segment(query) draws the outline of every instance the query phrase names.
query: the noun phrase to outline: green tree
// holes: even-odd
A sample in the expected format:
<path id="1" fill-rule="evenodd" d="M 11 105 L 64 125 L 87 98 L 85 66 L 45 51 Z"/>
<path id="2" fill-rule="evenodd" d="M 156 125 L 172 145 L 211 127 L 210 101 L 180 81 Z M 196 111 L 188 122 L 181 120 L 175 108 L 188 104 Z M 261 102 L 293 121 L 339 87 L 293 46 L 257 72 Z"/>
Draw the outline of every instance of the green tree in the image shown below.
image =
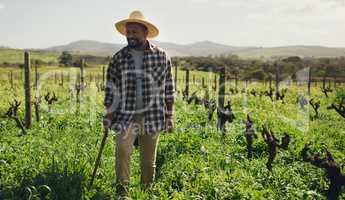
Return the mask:
<path id="1" fill-rule="evenodd" d="M 67 66 L 72 64 L 73 60 L 72 54 L 68 53 L 70 52 L 65 51 L 64 50 L 60 56 L 59 55 L 58 61 L 59 59 L 59 64 L 61 64 Z"/>

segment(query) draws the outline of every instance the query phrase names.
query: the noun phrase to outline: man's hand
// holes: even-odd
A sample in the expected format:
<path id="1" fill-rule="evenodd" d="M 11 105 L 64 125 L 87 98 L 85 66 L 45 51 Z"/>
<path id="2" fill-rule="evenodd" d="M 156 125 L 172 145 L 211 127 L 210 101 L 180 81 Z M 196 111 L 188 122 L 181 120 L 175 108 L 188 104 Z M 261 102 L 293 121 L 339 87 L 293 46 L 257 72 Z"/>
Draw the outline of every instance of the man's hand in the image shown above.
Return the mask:
<path id="1" fill-rule="evenodd" d="M 107 113 L 103 118 L 103 125 L 104 129 L 108 129 L 111 128 L 111 125 L 113 117 L 112 113 Z"/>
<path id="2" fill-rule="evenodd" d="M 167 118 L 166 116 L 165 128 L 165 132 L 168 133 L 172 133 L 173 129 L 173 121 L 172 116 L 168 116 Z"/>

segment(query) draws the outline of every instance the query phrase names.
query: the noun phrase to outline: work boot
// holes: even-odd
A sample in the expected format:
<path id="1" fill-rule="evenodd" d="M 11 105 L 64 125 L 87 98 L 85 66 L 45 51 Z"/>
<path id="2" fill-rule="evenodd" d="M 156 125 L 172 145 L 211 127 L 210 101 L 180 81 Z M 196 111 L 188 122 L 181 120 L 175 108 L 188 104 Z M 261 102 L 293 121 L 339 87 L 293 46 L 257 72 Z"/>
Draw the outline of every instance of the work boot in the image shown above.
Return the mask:
<path id="1" fill-rule="evenodd" d="M 115 196 L 119 199 L 128 199 L 128 191 L 129 187 L 128 185 L 124 185 L 119 183 L 120 184 L 117 184 L 116 188 L 116 192 Z"/>

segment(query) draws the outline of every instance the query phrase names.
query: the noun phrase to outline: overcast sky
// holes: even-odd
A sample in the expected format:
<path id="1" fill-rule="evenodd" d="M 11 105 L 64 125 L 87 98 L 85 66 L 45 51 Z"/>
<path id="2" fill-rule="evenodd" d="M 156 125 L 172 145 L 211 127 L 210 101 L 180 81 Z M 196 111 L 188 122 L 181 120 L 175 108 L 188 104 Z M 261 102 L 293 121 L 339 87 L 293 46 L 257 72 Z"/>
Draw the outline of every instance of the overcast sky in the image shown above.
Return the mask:
<path id="1" fill-rule="evenodd" d="M 333 47 L 345 47 L 345 0 L 214 0 L 126 0 L 120 1 L 112 0 L 0 0 L 0 46 L 8 46 L 18 48 L 43 48 L 56 45 L 66 44 L 73 41 L 84 39 L 116 43 L 126 43 L 125 38 L 115 31 L 114 23 L 119 20 L 127 18 L 130 12 L 137 9 L 141 10 L 147 19 L 158 26 L 161 34 L 154 40 L 183 44 L 207 40 L 229 45 L 242 46 L 265 46 L 306 45 L 319 45 Z"/>

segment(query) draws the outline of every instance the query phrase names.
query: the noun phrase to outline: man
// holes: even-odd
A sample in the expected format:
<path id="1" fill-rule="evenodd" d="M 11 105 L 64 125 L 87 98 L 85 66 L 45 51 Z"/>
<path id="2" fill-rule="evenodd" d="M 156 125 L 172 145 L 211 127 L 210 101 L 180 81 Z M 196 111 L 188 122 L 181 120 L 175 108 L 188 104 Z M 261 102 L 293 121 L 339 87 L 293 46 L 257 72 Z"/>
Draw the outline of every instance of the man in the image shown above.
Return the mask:
<path id="1" fill-rule="evenodd" d="M 113 129 L 116 133 L 116 177 L 122 190 L 127 189 L 130 181 L 130 159 L 134 141 L 138 139 L 140 150 L 141 183 L 145 186 L 147 186 L 154 181 L 156 156 L 156 152 L 159 139 L 159 135 L 162 130 L 169 134 L 173 129 L 173 107 L 175 91 L 171 70 L 171 61 L 166 52 L 148 41 L 148 38 L 152 38 L 158 35 L 159 31 L 153 24 L 145 20 L 145 19 L 140 11 L 135 11 L 130 14 L 129 18 L 116 23 L 115 26 L 118 31 L 127 38 L 128 45 L 116 53 L 111 60 L 107 72 L 107 79 L 104 102 L 107 113 L 104 118 L 104 127 Z"/>

